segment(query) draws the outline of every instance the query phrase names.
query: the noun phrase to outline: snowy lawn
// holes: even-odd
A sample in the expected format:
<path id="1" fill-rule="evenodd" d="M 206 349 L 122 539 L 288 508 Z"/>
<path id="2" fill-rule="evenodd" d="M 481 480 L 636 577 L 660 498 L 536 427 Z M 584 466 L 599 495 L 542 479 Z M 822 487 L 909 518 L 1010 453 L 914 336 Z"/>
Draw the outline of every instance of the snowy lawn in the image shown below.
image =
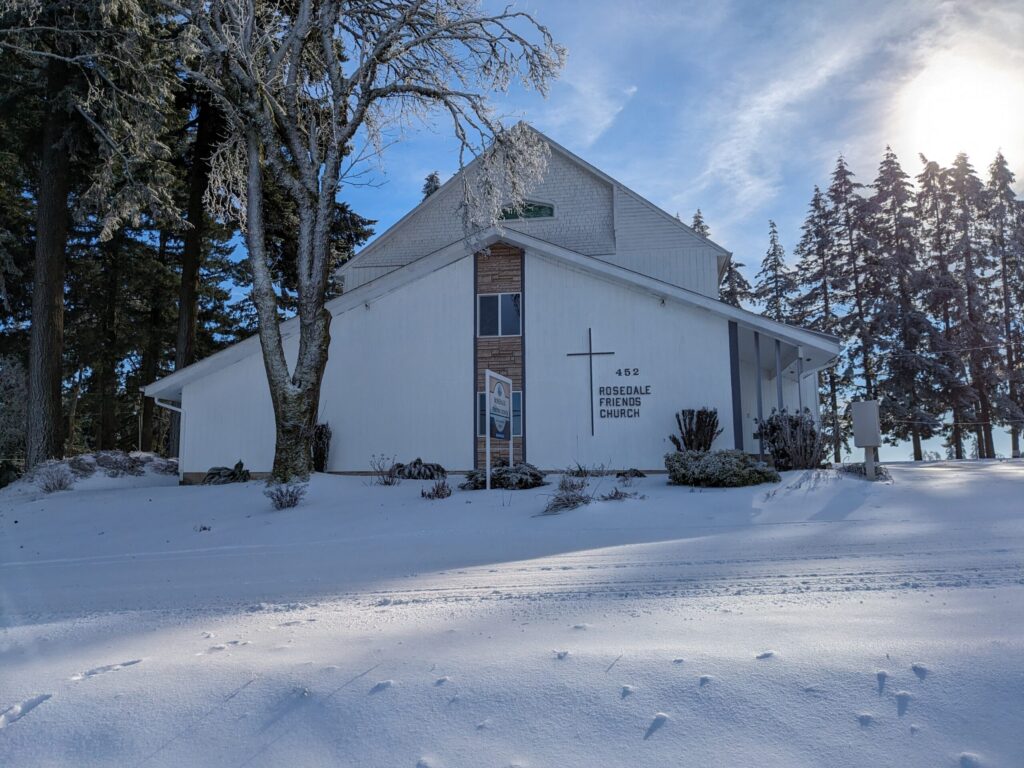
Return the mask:
<path id="1" fill-rule="evenodd" d="M 652 476 L 633 485 L 646 499 L 598 503 L 553 517 L 538 516 L 554 486 L 522 492 L 461 492 L 435 503 L 420 499 L 421 481 L 376 488 L 367 479 L 317 476 L 299 508 L 274 513 L 259 483 L 220 487 L 176 487 L 174 478 L 91 479 L 47 496 L 23 484 L 0 492 L 0 765 L 5 766 L 527 766 L 1006 766 L 1024 766 L 1024 462 L 892 466 L 892 484 L 872 484 L 831 472 L 787 473 L 779 486 L 693 492 Z M 611 478 L 591 481 L 610 491 Z"/>

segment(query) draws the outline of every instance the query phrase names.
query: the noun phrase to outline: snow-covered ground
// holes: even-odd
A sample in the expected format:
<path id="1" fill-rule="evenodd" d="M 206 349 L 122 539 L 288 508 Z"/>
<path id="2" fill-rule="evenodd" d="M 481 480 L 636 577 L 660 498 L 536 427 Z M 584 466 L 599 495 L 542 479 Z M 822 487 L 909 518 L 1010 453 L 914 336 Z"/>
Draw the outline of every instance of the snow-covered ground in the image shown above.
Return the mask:
<path id="1" fill-rule="evenodd" d="M 421 482 L 376 488 L 362 478 L 316 477 L 304 504 L 274 513 L 257 483 L 220 487 L 176 487 L 173 478 L 88 479 L 69 491 L 45 495 L 22 483 L 0 493 L 0 765 L 5 766 L 574 766 L 1023 766 L 1024 754 L 1024 462 L 892 466 L 893 482 L 872 484 L 832 472 L 788 473 L 779 486 L 693 492 L 652 476 L 634 485 L 646 499 L 598 503 L 554 517 L 537 516 L 553 487 L 521 492 L 459 492 L 436 503 L 420 499 Z"/>

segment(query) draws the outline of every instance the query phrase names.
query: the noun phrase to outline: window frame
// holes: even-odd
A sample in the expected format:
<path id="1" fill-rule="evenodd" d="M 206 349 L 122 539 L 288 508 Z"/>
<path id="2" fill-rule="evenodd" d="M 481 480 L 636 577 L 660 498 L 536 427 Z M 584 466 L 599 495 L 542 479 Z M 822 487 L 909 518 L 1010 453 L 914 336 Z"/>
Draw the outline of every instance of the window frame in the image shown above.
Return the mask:
<path id="1" fill-rule="evenodd" d="M 512 438 L 523 438 L 523 403 L 522 390 L 512 390 L 512 419 L 513 425 Z M 476 427 L 477 433 L 476 437 L 481 438 L 486 437 L 487 422 L 486 403 L 486 395 L 485 391 L 477 391 L 477 408 Z M 515 401 L 517 394 L 519 398 L 519 431 L 515 432 Z M 480 431 L 481 423 L 481 415 L 483 418 L 483 424 L 484 430 Z M 483 406 L 482 412 L 481 405 Z"/>
<path id="2" fill-rule="evenodd" d="M 476 338 L 513 338 L 522 336 L 523 328 L 522 303 L 522 291 L 506 291 L 508 292 L 488 293 L 478 293 L 476 309 L 477 313 L 476 318 Z M 519 330 L 515 333 L 504 333 L 502 319 L 502 296 L 519 296 Z M 488 297 L 497 297 L 497 310 L 498 330 L 498 334 L 481 334 L 481 328 L 482 313 L 481 310 L 481 299 Z"/>
<path id="3" fill-rule="evenodd" d="M 553 203 L 536 200 L 523 200 L 523 210 L 530 206 L 550 208 L 551 212 L 549 215 L 525 216 L 521 212 L 517 213 L 511 206 L 506 206 L 502 207 L 499 217 L 500 221 L 520 221 L 543 220 L 552 220 L 556 218 L 556 207 Z"/>

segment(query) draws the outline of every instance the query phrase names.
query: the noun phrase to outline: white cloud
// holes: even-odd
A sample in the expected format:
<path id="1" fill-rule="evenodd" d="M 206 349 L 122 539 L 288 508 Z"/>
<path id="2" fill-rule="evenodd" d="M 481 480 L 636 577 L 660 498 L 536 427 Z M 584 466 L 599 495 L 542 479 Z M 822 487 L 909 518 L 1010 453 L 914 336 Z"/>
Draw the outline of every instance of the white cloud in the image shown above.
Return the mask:
<path id="1" fill-rule="evenodd" d="M 599 71 L 590 70 L 583 73 L 576 72 L 563 78 L 555 89 L 550 102 L 535 116 L 534 121 L 539 129 L 559 134 L 566 142 L 583 149 L 590 147 L 607 131 L 638 90 L 636 85 L 617 86 L 608 84 L 603 74 Z"/>

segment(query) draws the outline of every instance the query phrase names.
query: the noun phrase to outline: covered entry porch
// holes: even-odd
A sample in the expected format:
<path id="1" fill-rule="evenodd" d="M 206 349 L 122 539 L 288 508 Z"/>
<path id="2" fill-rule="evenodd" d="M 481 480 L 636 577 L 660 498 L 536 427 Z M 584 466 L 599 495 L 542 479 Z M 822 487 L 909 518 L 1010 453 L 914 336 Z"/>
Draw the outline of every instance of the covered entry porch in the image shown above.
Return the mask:
<path id="1" fill-rule="evenodd" d="M 816 421 L 820 421 L 818 397 L 818 372 L 834 363 L 839 353 L 839 342 L 835 337 L 782 324 L 759 317 L 748 322 L 733 320 L 729 322 L 729 340 L 732 390 L 733 442 L 736 449 L 764 456 L 765 449 L 761 440 L 755 437 L 758 423 L 775 411 L 802 412 L 806 407 Z"/>

